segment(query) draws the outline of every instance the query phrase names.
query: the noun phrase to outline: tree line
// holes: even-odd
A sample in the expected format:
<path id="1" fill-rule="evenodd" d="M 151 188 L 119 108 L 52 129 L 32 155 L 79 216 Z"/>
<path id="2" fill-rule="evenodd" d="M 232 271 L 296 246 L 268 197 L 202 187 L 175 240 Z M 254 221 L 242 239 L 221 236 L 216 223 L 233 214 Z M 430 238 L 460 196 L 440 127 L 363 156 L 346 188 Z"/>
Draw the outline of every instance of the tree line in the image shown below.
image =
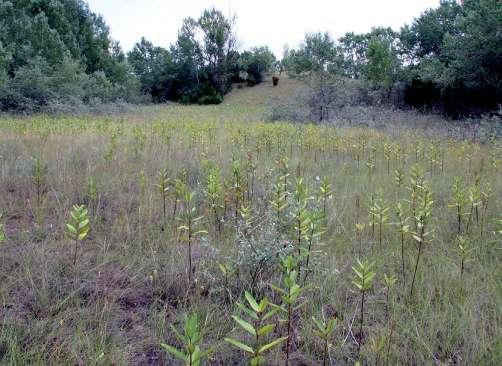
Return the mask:
<path id="1" fill-rule="evenodd" d="M 92 12 L 83 0 L 0 0 L 0 109 L 6 111 L 37 111 L 52 103 L 83 103 L 125 101 L 130 103 L 175 101 L 185 103 L 213 104 L 221 102 L 234 83 L 243 82 L 253 85 L 261 82 L 266 73 L 287 71 L 290 75 L 307 79 L 316 86 L 316 98 L 329 104 L 337 91 L 331 87 L 342 80 L 357 80 L 366 94 L 378 94 L 380 102 L 438 111 L 457 117 L 497 110 L 502 101 L 502 4 L 497 0 L 443 0 L 437 8 L 428 10 L 397 32 L 389 28 L 378 27 L 366 34 L 347 33 L 336 41 L 327 33 L 307 34 L 303 43 L 296 49 L 286 49 L 280 62 L 267 47 L 258 47 L 239 53 L 235 31 L 235 19 L 214 8 L 205 10 L 198 19 L 185 18 L 175 41 L 169 48 L 157 47 L 143 37 L 127 55 L 110 36 L 109 29 L 101 16 Z"/>
<path id="2" fill-rule="evenodd" d="M 286 49 L 282 60 L 283 68 L 288 69 L 291 74 L 315 80 L 314 87 L 318 107 L 325 107 L 335 99 L 337 90 L 334 86 L 345 78 L 358 80 L 365 93 L 379 93 L 378 101 L 442 112 L 453 117 L 460 117 L 497 110 L 502 102 L 502 3 L 498 0 L 442 0 L 438 8 L 427 10 L 412 22 L 396 32 L 389 28 L 375 28 L 367 34 L 348 33 L 336 41 L 327 33 L 307 34 L 304 41 L 298 49 L 290 50 Z"/>

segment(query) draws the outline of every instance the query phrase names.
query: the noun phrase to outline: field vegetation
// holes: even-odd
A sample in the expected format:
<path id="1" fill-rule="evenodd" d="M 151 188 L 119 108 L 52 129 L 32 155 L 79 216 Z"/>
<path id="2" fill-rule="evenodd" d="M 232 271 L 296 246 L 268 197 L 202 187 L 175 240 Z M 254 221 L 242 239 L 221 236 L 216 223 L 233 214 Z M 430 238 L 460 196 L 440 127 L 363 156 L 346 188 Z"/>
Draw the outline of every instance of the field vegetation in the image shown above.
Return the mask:
<path id="1" fill-rule="evenodd" d="M 274 88 L 265 85 L 233 91 L 224 103 L 217 106 L 154 106 L 115 116 L 47 117 L 3 117 L 0 121 L 0 363 L 13 365 L 38 364 L 98 365 L 123 364 L 299 365 L 372 364 L 496 365 L 502 356 L 501 311 L 502 179 L 502 143 L 496 139 L 479 141 L 402 127 L 397 122 L 392 130 L 261 121 L 268 99 L 287 91 L 289 81 Z"/>

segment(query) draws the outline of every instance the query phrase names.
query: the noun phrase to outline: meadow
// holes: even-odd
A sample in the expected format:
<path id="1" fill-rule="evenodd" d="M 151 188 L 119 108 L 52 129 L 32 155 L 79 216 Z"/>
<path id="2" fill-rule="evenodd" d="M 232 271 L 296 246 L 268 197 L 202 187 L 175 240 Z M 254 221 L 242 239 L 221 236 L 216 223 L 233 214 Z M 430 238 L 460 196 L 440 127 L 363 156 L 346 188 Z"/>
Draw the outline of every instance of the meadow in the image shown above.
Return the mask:
<path id="1" fill-rule="evenodd" d="M 0 117 L 0 363 L 8 365 L 201 365 L 356 365 L 496 365 L 502 358 L 502 253 L 502 141 L 495 139 L 479 142 L 429 134 L 417 128 L 394 129 L 391 133 L 375 129 L 261 121 L 266 100 L 275 96 L 270 87 L 262 98 L 251 89 L 237 90 L 220 106 L 155 106 L 116 116 Z"/>

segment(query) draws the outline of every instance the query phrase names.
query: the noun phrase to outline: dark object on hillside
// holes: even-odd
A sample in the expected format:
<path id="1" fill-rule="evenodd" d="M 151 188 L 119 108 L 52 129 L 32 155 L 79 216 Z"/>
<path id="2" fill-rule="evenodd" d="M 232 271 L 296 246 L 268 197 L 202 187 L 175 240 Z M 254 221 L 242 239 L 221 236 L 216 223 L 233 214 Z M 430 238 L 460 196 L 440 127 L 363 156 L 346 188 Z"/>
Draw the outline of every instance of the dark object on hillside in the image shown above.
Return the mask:
<path id="1" fill-rule="evenodd" d="M 277 86 L 279 82 L 279 77 L 275 76 L 272 77 L 273 85 L 273 86 Z"/>

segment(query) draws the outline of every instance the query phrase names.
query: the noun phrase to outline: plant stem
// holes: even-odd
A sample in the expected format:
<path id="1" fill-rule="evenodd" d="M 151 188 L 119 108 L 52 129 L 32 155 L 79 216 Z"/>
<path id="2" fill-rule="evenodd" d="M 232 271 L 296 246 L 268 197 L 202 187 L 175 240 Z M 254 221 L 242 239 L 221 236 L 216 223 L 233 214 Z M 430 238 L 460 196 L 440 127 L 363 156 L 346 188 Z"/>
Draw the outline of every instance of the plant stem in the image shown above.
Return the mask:
<path id="1" fill-rule="evenodd" d="M 77 257 L 78 243 L 78 239 L 75 239 L 75 247 L 73 261 L 73 266 L 77 265 L 76 264 Z"/>
<path id="2" fill-rule="evenodd" d="M 360 354 L 360 350 L 363 338 L 363 331 L 364 311 L 364 307 L 365 291 L 362 291 L 361 300 L 361 307 L 360 320 L 360 324 L 359 339 L 357 352 L 358 358 Z"/>
<path id="3" fill-rule="evenodd" d="M 405 271 L 404 254 L 404 233 L 402 230 L 401 235 L 401 253 L 402 267 L 403 285 L 404 287 L 405 285 L 406 280 Z"/>
<path id="4" fill-rule="evenodd" d="M 420 257 L 422 248 L 424 230 L 424 226 L 422 226 L 421 231 L 419 247 L 419 249 L 416 262 L 415 265 L 413 277 L 410 292 L 410 297 L 412 296 L 414 287 L 415 279 L 419 262 Z"/>

